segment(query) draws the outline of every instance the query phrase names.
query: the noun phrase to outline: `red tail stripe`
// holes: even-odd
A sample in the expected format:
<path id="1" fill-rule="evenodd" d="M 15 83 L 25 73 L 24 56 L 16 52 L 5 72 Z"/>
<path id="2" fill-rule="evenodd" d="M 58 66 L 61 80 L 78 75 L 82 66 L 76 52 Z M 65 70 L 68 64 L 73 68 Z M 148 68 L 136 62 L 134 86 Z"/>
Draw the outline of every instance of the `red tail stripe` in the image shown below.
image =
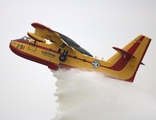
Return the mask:
<path id="1" fill-rule="evenodd" d="M 126 81 L 133 82 L 137 71 L 140 65 L 139 63 L 137 67 L 137 68 L 132 77 L 126 80 Z M 150 39 L 146 47 L 142 56 L 140 60 L 140 64 L 146 52 L 151 41 L 151 39 Z"/>
<path id="2" fill-rule="evenodd" d="M 122 70 L 127 64 L 129 62 L 130 58 L 130 57 L 126 59 L 124 59 L 123 55 L 112 67 L 108 67 L 108 68 L 118 71 Z M 142 36 L 141 38 L 140 36 L 140 39 L 136 41 L 136 42 L 127 52 L 131 54 L 132 56 L 136 50 L 139 46 L 141 42 L 145 37 L 146 36 Z"/>
<path id="3" fill-rule="evenodd" d="M 132 56 L 142 41 L 145 37 L 146 36 L 142 36 L 139 40 L 137 40 L 135 44 L 128 50 L 128 54 L 129 52 Z"/>

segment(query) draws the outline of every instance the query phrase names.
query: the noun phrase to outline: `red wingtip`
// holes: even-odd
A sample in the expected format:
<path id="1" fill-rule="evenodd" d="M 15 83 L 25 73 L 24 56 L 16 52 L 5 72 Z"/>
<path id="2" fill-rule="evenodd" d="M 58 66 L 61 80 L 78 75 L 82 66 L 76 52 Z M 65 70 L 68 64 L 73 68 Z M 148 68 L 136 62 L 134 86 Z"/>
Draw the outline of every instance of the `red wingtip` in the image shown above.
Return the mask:
<path id="1" fill-rule="evenodd" d="M 46 29 L 53 32 L 53 30 L 52 30 L 48 27 L 44 25 L 37 22 L 33 22 L 35 23 L 30 24 L 35 28 L 39 27 L 38 28 Z"/>

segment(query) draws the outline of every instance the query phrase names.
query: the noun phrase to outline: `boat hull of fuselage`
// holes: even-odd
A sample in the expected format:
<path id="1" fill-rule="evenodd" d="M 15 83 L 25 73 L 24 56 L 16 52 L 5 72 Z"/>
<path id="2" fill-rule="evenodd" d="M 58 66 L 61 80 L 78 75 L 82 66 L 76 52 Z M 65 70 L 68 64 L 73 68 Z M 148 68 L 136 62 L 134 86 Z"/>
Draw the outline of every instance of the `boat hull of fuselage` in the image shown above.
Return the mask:
<path id="1" fill-rule="evenodd" d="M 124 71 L 120 70 L 121 71 L 114 70 L 112 69 L 112 65 L 102 60 L 99 60 L 95 58 L 81 54 L 81 53 L 71 50 L 69 50 L 66 61 L 65 62 L 61 62 L 59 59 L 60 55 L 62 55 L 65 48 L 59 48 L 61 47 L 54 44 L 50 44 L 50 45 L 44 43 L 38 42 L 35 43 L 35 45 L 34 45 L 34 41 L 30 42 L 30 41 L 28 42 L 20 40 L 14 40 L 10 42 L 10 48 L 12 51 L 13 52 L 19 56 L 32 61 L 48 66 L 48 68 L 52 69 L 53 70 L 58 70 L 58 68 L 64 68 L 68 69 L 73 68 L 77 68 L 91 71 L 95 71 L 100 72 L 106 75 L 107 76 L 118 79 L 128 80 L 130 75 L 129 75 L 132 71 L 133 70 L 129 70 L 129 71 L 125 73 Z M 58 50 L 61 49 L 61 51 Z M 124 77 L 123 75 L 124 72 Z M 98 63 L 100 64 L 97 64 Z"/>
<path id="2" fill-rule="evenodd" d="M 17 46 L 18 43 L 16 43 L 16 40 L 12 45 L 11 42 L 9 46 L 12 52 L 19 56 L 29 60 L 32 61 L 36 62 L 40 64 L 48 66 L 50 69 L 54 70 L 58 70 L 59 67 L 63 67 L 64 66 L 60 66 L 58 63 L 58 65 L 56 64 L 41 58 L 34 55 L 28 53 L 24 51 L 21 50 L 23 49 L 19 49 L 17 48 L 18 44 Z M 19 44 L 25 46 L 23 44 L 25 43 L 21 44 L 23 43 Z"/>
<path id="3" fill-rule="evenodd" d="M 95 71 L 100 72 L 108 76 L 113 76 L 115 75 L 113 70 L 108 68 L 109 64 L 103 61 L 100 61 L 101 63 L 99 66 L 95 66 L 94 62 L 99 62 L 99 61 L 98 59 L 84 55 L 83 55 L 80 53 L 75 51 L 72 54 L 73 50 L 69 51 L 69 52 L 67 56 L 68 57 L 66 61 L 64 62 L 60 62 L 59 58 L 62 53 L 63 50 L 64 52 L 64 49 L 62 49 L 60 53 L 58 50 L 59 46 L 53 45 L 54 44 L 48 45 L 40 42 L 38 43 L 37 41 L 35 45 L 32 44 L 35 42 L 27 42 L 20 40 L 12 40 L 10 43 L 10 49 L 17 55 L 26 59 L 48 66 L 48 68 L 52 69 L 53 70 L 58 70 L 58 68 L 64 68 L 68 69 L 73 68 L 77 68 L 91 71 Z M 77 56 L 77 58 L 74 57 Z M 97 65 L 99 64 L 95 64 Z"/>

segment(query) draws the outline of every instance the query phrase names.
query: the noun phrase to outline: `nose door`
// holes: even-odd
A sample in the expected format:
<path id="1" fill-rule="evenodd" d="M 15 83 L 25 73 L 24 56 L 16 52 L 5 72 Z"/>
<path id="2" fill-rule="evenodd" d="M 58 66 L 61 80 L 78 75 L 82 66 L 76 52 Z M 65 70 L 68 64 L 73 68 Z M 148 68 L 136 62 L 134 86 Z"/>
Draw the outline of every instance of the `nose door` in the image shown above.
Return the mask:
<path id="1" fill-rule="evenodd" d="M 32 51 L 36 51 L 37 49 L 37 42 L 36 44 L 30 43 L 28 49 Z"/>

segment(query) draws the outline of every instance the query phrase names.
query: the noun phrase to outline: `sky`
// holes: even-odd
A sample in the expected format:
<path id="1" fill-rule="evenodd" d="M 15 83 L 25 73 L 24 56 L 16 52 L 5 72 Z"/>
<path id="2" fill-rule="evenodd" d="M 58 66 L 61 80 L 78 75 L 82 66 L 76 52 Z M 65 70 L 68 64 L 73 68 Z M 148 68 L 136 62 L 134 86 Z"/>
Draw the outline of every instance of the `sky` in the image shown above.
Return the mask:
<path id="1" fill-rule="evenodd" d="M 111 48 L 114 46 L 123 48 L 122 47 L 137 36 L 141 34 L 148 36 L 152 39 L 151 43 L 143 61 L 146 65 L 140 67 L 135 79 L 133 85 L 138 86 L 139 89 L 149 95 L 152 100 L 156 101 L 156 92 L 155 82 L 156 74 L 155 75 L 156 67 L 156 57 L 155 53 L 156 37 L 155 33 L 156 29 L 156 17 L 155 10 L 156 2 L 153 0 L 133 0 L 129 1 L 121 0 L 81 0 L 77 1 L 67 0 L 66 1 L 60 0 L 42 0 L 38 1 L 36 0 L 32 1 L 18 0 L 11 1 L 7 0 L 0 0 L 0 13 L 1 17 L 0 21 L 1 41 L 0 54 L 1 52 L 0 73 L 0 119 L 5 120 L 13 119 L 14 120 L 35 120 L 49 120 L 55 116 L 56 109 L 58 105 L 55 101 L 57 98 L 54 94 L 57 88 L 55 84 L 57 80 L 56 79 L 47 67 L 21 58 L 11 52 L 9 48 L 9 42 L 11 40 L 25 36 L 28 31 L 33 32 L 34 30 L 30 23 L 38 22 L 50 27 L 50 28 L 66 35 L 71 38 L 92 54 L 101 58 L 107 59 L 116 52 Z"/>

